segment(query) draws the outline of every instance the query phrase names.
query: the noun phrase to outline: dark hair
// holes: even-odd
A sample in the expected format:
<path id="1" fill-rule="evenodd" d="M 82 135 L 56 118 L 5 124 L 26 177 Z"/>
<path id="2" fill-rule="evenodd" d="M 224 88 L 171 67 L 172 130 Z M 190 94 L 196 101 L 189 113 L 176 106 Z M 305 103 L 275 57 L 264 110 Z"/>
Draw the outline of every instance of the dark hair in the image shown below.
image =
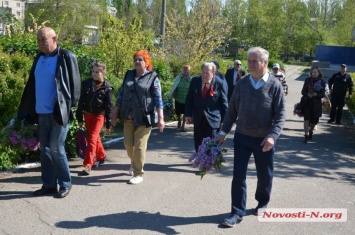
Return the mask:
<path id="1" fill-rule="evenodd" d="M 92 63 L 93 67 L 98 67 L 103 71 L 101 72 L 106 72 L 106 64 L 104 62 L 100 61 L 96 61 Z"/>
<path id="2" fill-rule="evenodd" d="M 322 72 L 318 66 L 312 66 L 310 70 L 310 75 L 312 78 L 312 70 L 317 69 L 319 74 L 318 77 L 320 79 L 322 79 L 323 75 Z"/>

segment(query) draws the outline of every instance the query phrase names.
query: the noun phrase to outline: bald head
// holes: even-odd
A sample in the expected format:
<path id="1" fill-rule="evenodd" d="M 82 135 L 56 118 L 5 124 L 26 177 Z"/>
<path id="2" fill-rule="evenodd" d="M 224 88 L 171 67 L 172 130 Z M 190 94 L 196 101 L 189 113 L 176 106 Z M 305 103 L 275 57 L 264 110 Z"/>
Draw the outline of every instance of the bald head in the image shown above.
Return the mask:
<path id="1" fill-rule="evenodd" d="M 45 28 L 41 28 L 37 33 L 37 40 L 38 46 L 40 51 L 46 55 L 48 55 L 52 53 L 57 47 L 57 36 L 55 32 L 52 28 L 48 27 L 43 27 Z"/>

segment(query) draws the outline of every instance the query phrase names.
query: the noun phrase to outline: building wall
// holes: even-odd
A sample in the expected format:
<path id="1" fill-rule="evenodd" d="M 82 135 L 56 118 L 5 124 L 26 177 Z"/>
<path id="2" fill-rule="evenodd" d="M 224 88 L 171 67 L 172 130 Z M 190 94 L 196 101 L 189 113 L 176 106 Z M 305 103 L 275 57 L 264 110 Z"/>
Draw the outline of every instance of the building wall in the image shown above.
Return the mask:
<path id="1" fill-rule="evenodd" d="M 355 47 L 332 46 L 321 45 L 317 45 L 316 48 L 316 60 L 326 62 L 324 61 L 329 62 L 332 64 L 336 64 L 341 65 L 339 64 L 355 65 Z"/>
<path id="2" fill-rule="evenodd" d="M 1 0 L 1 7 L 4 8 L 5 11 L 11 11 L 11 14 L 15 16 L 15 17 L 19 19 L 23 19 L 24 18 L 25 10 L 25 0 Z"/>

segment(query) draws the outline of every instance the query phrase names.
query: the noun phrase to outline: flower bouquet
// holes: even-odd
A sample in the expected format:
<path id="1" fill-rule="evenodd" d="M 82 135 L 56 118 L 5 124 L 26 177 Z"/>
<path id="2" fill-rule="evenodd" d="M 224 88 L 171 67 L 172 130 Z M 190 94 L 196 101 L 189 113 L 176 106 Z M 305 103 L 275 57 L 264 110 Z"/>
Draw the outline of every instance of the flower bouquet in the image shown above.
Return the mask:
<path id="1" fill-rule="evenodd" d="M 202 179 L 205 174 L 212 169 L 220 170 L 223 162 L 225 162 L 225 159 L 223 157 L 223 153 L 227 152 L 227 150 L 223 148 L 222 147 L 222 146 L 215 141 L 215 137 L 213 138 L 208 137 L 203 139 L 202 144 L 198 147 L 198 152 L 191 155 L 189 159 L 189 163 L 193 161 L 193 168 L 199 167 L 201 178 Z"/>
<path id="2" fill-rule="evenodd" d="M 311 83 L 308 84 L 308 89 L 310 94 L 314 94 L 319 92 L 322 88 L 323 90 L 323 87 L 321 83 L 321 80 L 317 80 L 313 85 L 313 87 Z"/>

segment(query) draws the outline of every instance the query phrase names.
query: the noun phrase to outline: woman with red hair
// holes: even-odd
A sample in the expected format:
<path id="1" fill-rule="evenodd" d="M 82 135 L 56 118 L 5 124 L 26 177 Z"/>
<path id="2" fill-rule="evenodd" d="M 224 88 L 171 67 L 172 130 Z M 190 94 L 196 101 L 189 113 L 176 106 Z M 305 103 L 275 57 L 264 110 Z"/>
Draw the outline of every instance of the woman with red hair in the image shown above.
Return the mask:
<path id="1" fill-rule="evenodd" d="M 159 131 L 163 132 L 165 125 L 163 117 L 163 104 L 161 92 L 161 85 L 156 73 L 153 70 L 151 58 L 146 50 L 137 51 L 133 56 L 134 69 L 127 71 L 112 113 L 112 124 L 116 125 L 118 112 L 120 120 L 124 123 L 124 144 L 131 161 L 131 166 L 128 173 L 133 176 L 128 182 L 130 184 L 137 184 L 143 182 L 144 166 L 148 139 L 150 135 L 152 127 L 155 124 L 153 118 L 148 118 L 154 116 L 155 110 L 158 117 L 158 123 Z"/>

